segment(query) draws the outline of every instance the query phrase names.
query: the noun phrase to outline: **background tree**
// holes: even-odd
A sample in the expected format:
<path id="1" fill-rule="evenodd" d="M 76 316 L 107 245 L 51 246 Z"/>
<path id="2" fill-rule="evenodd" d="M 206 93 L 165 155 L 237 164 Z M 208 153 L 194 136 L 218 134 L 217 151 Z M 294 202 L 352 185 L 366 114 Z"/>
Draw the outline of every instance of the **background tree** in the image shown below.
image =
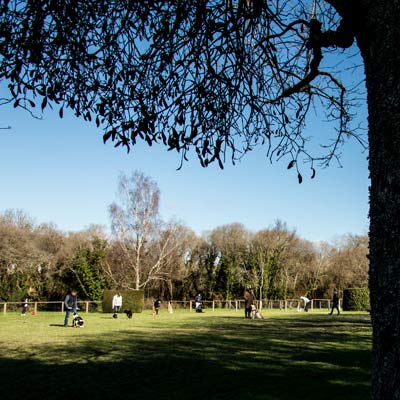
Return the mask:
<path id="1" fill-rule="evenodd" d="M 147 286 L 152 281 L 165 279 L 166 274 L 165 269 L 179 244 L 179 228 L 177 224 L 166 225 L 161 222 L 159 214 L 159 206 L 160 192 L 157 184 L 149 177 L 136 170 L 129 176 L 121 175 L 118 187 L 118 194 L 121 204 L 113 203 L 110 207 L 110 213 L 112 225 L 112 231 L 115 238 L 113 245 L 115 260 L 118 264 L 116 268 L 108 270 L 109 276 L 117 287 L 136 289 L 141 289 Z"/>
<path id="2" fill-rule="evenodd" d="M 336 286 L 337 282 L 335 281 L 333 276 L 329 273 L 334 267 L 332 263 L 331 256 L 334 247 L 326 242 L 313 243 L 313 256 L 309 263 L 306 263 L 300 276 L 298 284 L 303 294 L 308 293 L 313 298 L 329 298 L 331 295 L 331 289 Z"/>
<path id="3" fill-rule="evenodd" d="M 175 243 L 178 245 L 174 247 L 173 252 L 169 258 L 168 262 L 165 269 L 165 283 L 168 289 L 168 299 L 172 300 L 176 298 L 184 299 L 190 297 L 190 293 L 185 293 L 185 282 L 189 281 L 194 270 L 198 270 L 198 266 L 196 258 L 196 249 L 198 245 L 199 239 L 193 231 L 182 225 L 178 225 L 176 231 Z"/>
<path id="4" fill-rule="evenodd" d="M 248 272 L 253 275 L 253 286 L 258 288 L 258 296 L 260 300 L 264 298 L 273 299 L 286 299 L 289 293 L 293 295 L 299 273 L 303 267 L 304 258 L 300 248 L 300 240 L 295 232 L 290 230 L 284 222 L 277 220 L 271 228 L 259 231 L 253 237 L 251 241 L 251 252 L 253 255 L 253 262 Z"/>
<path id="5" fill-rule="evenodd" d="M 28 295 L 32 298 L 38 298 L 42 294 L 45 283 L 41 280 L 42 270 L 49 259 L 46 255 L 36 244 L 35 239 L 34 220 L 21 210 L 6 210 L 0 217 L 0 266 L 1 270 L 0 277 L 1 281 L 0 296 L 4 299 L 10 301 L 19 301 Z"/>
<path id="6" fill-rule="evenodd" d="M 198 293 L 202 293 L 206 299 L 220 299 L 218 276 L 220 267 L 220 260 L 221 254 L 216 245 L 210 237 L 209 233 L 205 233 L 202 238 L 198 238 L 196 245 L 191 251 L 190 257 L 187 259 L 186 265 L 189 269 L 190 273 L 185 280 L 185 286 L 189 291 L 191 297 L 194 297 Z"/>
<path id="7" fill-rule="evenodd" d="M 242 224 L 236 223 L 232 223 L 216 228 L 210 232 L 209 237 L 217 251 L 217 258 L 212 262 L 212 266 L 217 269 L 216 283 L 219 287 L 215 289 L 225 296 L 225 300 L 228 301 L 238 297 L 242 296 L 245 284 L 244 273 L 244 268 L 248 245 L 249 233 Z"/>
<path id="8" fill-rule="evenodd" d="M 274 1 L 258 0 L 151 1 L 147 2 L 106 1 L 72 3 L 43 0 L 39 8 L 36 2 L 5 1 L 1 3 L 0 79 L 5 80 L 11 93 L 7 101 L 32 111 L 37 102 L 42 110 L 52 103 L 62 117 L 65 107 L 105 128 L 104 140 L 113 139 L 117 145 L 132 146 L 141 138 L 151 144 L 158 141 L 180 152 L 185 160 L 193 147 L 203 166 L 216 161 L 222 166 L 225 157 L 235 160 L 259 144 L 265 144 L 268 157 L 283 160 L 296 171 L 299 182 L 303 179 L 300 169 L 304 160 L 309 161 L 310 173 L 314 177 L 316 162 L 328 163 L 338 157 L 338 146 L 350 135 L 355 135 L 350 104 L 357 99 L 350 96 L 352 85 L 346 85 L 345 75 L 329 66 L 338 64 L 328 54 L 338 54 L 343 61 L 349 53 L 343 51 L 355 43 L 363 60 L 367 93 L 369 120 L 370 218 L 370 280 L 373 333 L 373 399 L 400 399 L 400 389 L 396 383 L 400 345 L 397 339 L 400 335 L 400 252 L 397 242 L 400 232 L 400 143 L 398 139 L 400 122 L 399 75 L 399 33 L 400 2 L 383 0 Z M 325 147 L 306 147 L 308 136 L 305 130 L 310 111 L 335 126 L 331 136 L 324 131 Z M 310 148 L 327 149 L 324 154 L 311 154 Z"/>
<path id="9" fill-rule="evenodd" d="M 68 269 L 63 276 L 63 280 L 68 286 L 76 289 L 80 298 L 91 300 L 101 300 L 103 295 L 103 290 L 108 288 L 108 283 L 104 273 L 106 260 L 106 252 L 107 242 L 101 238 L 95 237 L 88 241 L 83 242 L 70 260 L 67 261 Z"/>
<path id="10" fill-rule="evenodd" d="M 144 275 L 145 271 L 149 266 L 145 264 L 145 257 L 148 253 L 148 247 L 157 229 L 159 222 L 159 204 L 160 192 L 156 182 L 139 171 L 135 171 L 129 176 L 122 174 L 119 181 L 118 188 L 118 194 L 121 204 L 114 203 L 110 205 L 110 214 L 112 226 L 112 231 L 116 239 L 116 244 L 119 248 L 122 256 L 121 261 L 122 273 L 119 284 L 127 288 L 132 288 L 137 290 L 143 288 L 143 282 L 147 282 L 150 277 Z M 157 272 L 158 268 L 153 265 Z"/>
<path id="11" fill-rule="evenodd" d="M 347 235 L 340 240 L 337 245 L 332 247 L 330 254 L 330 260 L 331 268 L 329 271 L 331 281 L 335 283 L 337 288 L 342 292 L 344 288 L 367 287 L 368 285 L 368 258 L 368 237 L 360 235 Z"/>
<path id="12" fill-rule="evenodd" d="M 174 222 L 160 225 L 158 230 L 147 250 L 148 257 L 147 261 L 148 267 L 146 274 L 147 279 L 141 284 L 145 287 L 152 284 L 158 293 L 154 293 L 154 296 L 161 297 L 161 289 L 166 285 L 168 296 L 165 297 L 172 300 L 175 292 L 173 286 L 174 281 L 180 279 L 184 273 L 184 262 L 186 253 L 190 242 L 189 233 L 186 227 Z"/>

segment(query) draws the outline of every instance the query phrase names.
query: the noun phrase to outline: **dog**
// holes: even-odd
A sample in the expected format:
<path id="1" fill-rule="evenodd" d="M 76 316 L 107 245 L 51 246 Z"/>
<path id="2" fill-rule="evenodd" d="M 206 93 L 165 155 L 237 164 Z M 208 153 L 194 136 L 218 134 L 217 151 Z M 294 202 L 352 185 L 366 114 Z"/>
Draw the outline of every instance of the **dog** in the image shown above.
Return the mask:
<path id="1" fill-rule="evenodd" d="M 260 312 L 259 311 L 253 303 L 251 306 L 251 319 L 262 319 L 264 318 Z"/>
<path id="2" fill-rule="evenodd" d="M 77 328 L 84 327 L 84 322 L 83 318 L 76 314 L 73 315 L 72 323 L 73 327 Z"/>
<path id="3" fill-rule="evenodd" d="M 128 310 L 124 310 L 124 312 L 129 319 L 131 319 L 133 314 L 131 310 L 129 308 Z"/>

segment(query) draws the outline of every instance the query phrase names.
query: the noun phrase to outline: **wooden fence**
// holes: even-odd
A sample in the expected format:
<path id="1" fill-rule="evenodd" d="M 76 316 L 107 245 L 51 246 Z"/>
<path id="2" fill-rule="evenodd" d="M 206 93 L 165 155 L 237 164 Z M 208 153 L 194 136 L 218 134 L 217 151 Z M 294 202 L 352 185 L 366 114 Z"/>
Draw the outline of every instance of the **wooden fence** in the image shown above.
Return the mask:
<path id="1" fill-rule="evenodd" d="M 267 300 L 257 301 L 257 307 L 262 310 L 282 310 L 301 309 L 303 304 L 302 300 L 298 299 L 288 299 L 284 300 Z M 237 311 L 244 310 L 244 300 L 221 300 L 207 301 L 202 302 L 203 308 L 211 310 L 221 309 Z M 36 301 L 34 302 L 28 302 L 28 312 L 34 315 L 39 312 L 50 311 L 55 311 L 64 312 L 64 301 Z M 78 306 L 81 311 L 86 313 L 102 311 L 101 301 L 78 301 Z M 169 302 L 173 309 L 184 309 L 190 312 L 194 309 L 194 301 L 188 300 L 186 301 L 174 301 L 168 302 L 166 301 L 162 303 L 162 308 L 167 309 Z M 8 312 L 21 312 L 21 302 L 0 302 L 0 309 L 5 314 Z M 331 300 L 327 299 L 312 299 L 309 309 L 331 309 Z M 151 310 L 153 306 L 153 300 L 147 299 L 145 302 L 145 310 Z"/>

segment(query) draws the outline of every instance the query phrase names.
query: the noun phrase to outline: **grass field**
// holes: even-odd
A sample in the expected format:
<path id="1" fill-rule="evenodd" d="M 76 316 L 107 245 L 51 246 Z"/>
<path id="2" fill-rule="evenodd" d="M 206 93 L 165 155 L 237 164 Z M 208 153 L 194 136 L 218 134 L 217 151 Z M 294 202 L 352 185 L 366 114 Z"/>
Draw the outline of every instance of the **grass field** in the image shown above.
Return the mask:
<path id="1" fill-rule="evenodd" d="M 85 319 L 85 328 L 62 328 L 64 315 L 60 313 L 44 313 L 22 317 L 15 313 L 0 316 L 0 368 L 1 398 L 5 400 L 22 399 L 86 399 L 90 400 L 105 399 L 185 399 L 294 400 L 322 400 L 339 398 L 347 400 L 364 400 L 369 398 L 371 332 L 369 314 L 347 314 L 330 316 L 316 312 L 305 313 L 270 311 L 264 312 L 265 320 L 246 320 L 240 311 L 218 311 L 198 314 L 181 311 L 170 315 L 165 312 L 155 317 L 149 312 L 137 314 L 130 320 L 123 315 L 116 321 L 108 314 L 81 314 Z"/>

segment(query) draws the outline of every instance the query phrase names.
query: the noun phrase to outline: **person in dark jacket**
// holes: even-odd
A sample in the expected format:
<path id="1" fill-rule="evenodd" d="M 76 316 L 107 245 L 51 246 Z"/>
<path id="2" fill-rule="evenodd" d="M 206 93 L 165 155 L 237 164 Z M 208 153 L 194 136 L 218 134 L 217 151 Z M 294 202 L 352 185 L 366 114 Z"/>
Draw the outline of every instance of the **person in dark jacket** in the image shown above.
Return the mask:
<path id="1" fill-rule="evenodd" d="M 201 313 L 203 312 L 202 305 L 202 297 L 200 293 L 195 296 L 195 311 L 199 313 Z"/>
<path id="2" fill-rule="evenodd" d="M 22 303 L 21 306 L 21 316 L 26 316 L 26 312 L 28 308 L 28 298 L 25 298 Z"/>
<path id="3" fill-rule="evenodd" d="M 329 315 L 332 315 L 335 308 L 337 310 L 337 314 L 340 315 L 339 302 L 339 297 L 336 289 L 334 289 L 332 301 L 332 306 L 331 311 Z"/>
<path id="4" fill-rule="evenodd" d="M 158 315 L 159 314 L 159 310 L 161 306 L 162 301 L 158 298 L 157 299 L 154 303 L 154 307 L 155 315 Z"/>
<path id="5" fill-rule="evenodd" d="M 70 314 L 71 313 L 76 314 L 77 310 L 78 310 L 77 303 L 77 293 L 75 290 L 71 290 L 71 292 L 67 294 L 64 300 L 64 304 L 66 312 L 65 318 L 64 321 L 64 327 L 68 327 L 68 322 Z"/>
<path id="6" fill-rule="evenodd" d="M 251 318 L 252 304 L 254 304 L 255 298 L 254 294 L 253 293 L 252 288 L 247 288 L 244 293 L 245 309 L 245 318 Z"/>

